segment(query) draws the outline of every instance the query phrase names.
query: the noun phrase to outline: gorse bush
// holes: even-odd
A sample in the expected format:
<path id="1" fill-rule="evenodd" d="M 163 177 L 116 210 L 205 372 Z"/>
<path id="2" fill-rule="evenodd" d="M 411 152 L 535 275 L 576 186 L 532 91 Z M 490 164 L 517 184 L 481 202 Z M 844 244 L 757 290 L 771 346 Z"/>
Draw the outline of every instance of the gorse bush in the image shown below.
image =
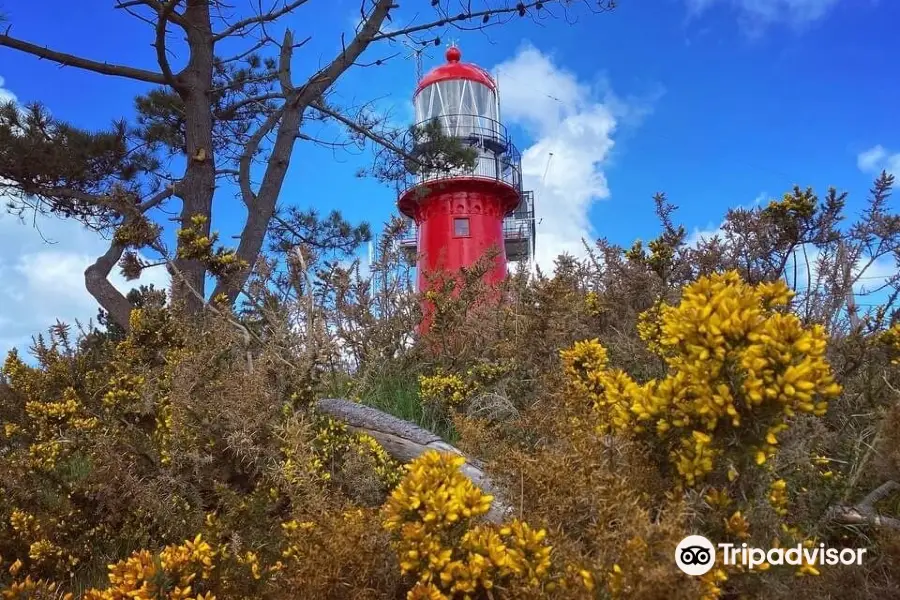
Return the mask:
<path id="1" fill-rule="evenodd" d="M 545 544 L 546 530 L 535 531 L 526 523 L 516 520 L 501 526 L 473 523 L 476 518 L 487 513 L 493 498 L 483 493 L 458 471 L 465 461 L 463 457 L 439 454 L 431 451 L 409 464 L 409 472 L 391 494 L 385 506 L 385 528 L 400 537 L 395 546 L 400 558 L 401 571 L 415 575 L 417 583 L 410 593 L 411 598 L 446 598 L 460 596 L 470 598 L 493 589 L 508 587 L 510 580 L 517 580 L 526 586 L 537 588 L 546 580 L 550 566 L 550 547 Z"/>
<path id="2" fill-rule="evenodd" d="M 432 291 L 432 328 L 416 336 L 419 297 L 409 290 L 405 263 L 386 241 L 368 280 L 357 269 L 322 260 L 315 249 L 284 240 L 255 269 L 244 308 L 236 313 L 217 301 L 205 315 L 187 317 L 157 290 L 138 291 L 128 330 L 73 332 L 61 324 L 35 341 L 31 359 L 12 351 L 0 369 L 0 598 L 143 599 L 319 598 L 440 600 L 522 598 L 718 599 L 748 597 L 892 598 L 900 569 L 900 506 L 895 482 L 900 481 L 900 321 L 890 292 L 857 306 L 861 256 L 883 260 L 900 249 L 900 230 L 885 204 L 892 180 L 886 175 L 877 182 L 869 209 L 858 223 L 838 229 L 844 196 L 798 190 L 755 210 L 730 212 L 718 238 L 689 246 L 664 197 L 656 198 L 663 233 L 626 250 L 601 239 L 583 261 L 561 256 L 552 274 L 516 272 L 487 296 L 479 263 Z M 674 547 L 688 534 L 759 548 L 826 545 L 869 549 L 860 567 L 764 564 L 755 569 L 719 562 L 704 577 L 687 577 L 673 564 Z M 483 466 L 492 486 L 482 489 L 462 473 L 463 457 L 451 452 L 424 452 L 406 465 L 394 458 L 398 448 L 315 408 L 317 399 L 338 395 L 377 407 L 439 432 Z M 228 270 L 229 253 L 198 228 L 182 246 Z M 800 261 L 804 251 L 816 257 L 808 270 Z"/>
<path id="3" fill-rule="evenodd" d="M 732 499 L 740 496 L 743 478 L 756 467 L 766 471 L 765 464 L 778 450 L 778 436 L 789 430 L 790 418 L 801 412 L 824 417 L 828 399 L 837 397 L 841 391 L 825 358 L 826 338 L 822 326 L 804 327 L 796 316 L 782 312 L 792 295 L 783 282 L 747 286 L 734 271 L 702 278 L 685 288 L 681 302 L 677 306 L 659 305 L 640 316 L 639 331 L 646 344 L 663 359 L 669 372 L 665 378 L 636 383 L 625 371 L 609 368 L 606 349 L 596 340 L 580 342 L 561 353 L 571 395 L 591 403 L 598 432 L 639 437 L 661 456 L 667 456 L 676 489 L 705 487 L 704 500 L 716 511 L 733 511 L 724 521 L 724 536 L 740 542 L 749 538 L 750 523 Z M 785 481 L 773 473 L 767 498 L 778 516 L 788 515 L 788 496 Z M 727 574 L 721 569 L 713 571 L 712 582 L 727 581 Z M 819 574 L 811 566 L 803 565 L 797 574 Z M 800 535 L 784 523 L 778 541 L 787 533 Z"/>
<path id="4" fill-rule="evenodd" d="M 574 347 L 561 353 L 571 392 L 591 402 L 602 432 L 612 431 L 618 434 L 648 434 L 663 446 L 684 485 L 695 486 L 713 471 L 715 462 L 728 461 L 732 482 L 743 465 L 737 457 L 723 457 L 724 445 L 713 440 L 714 436 L 725 438 L 743 454 L 752 449 L 755 464 L 762 465 L 777 449 L 777 436 L 788 427 L 787 419 L 801 412 L 824 416 L 828 399 L 839 396 L 840 390 L 825 359 L 826 337 L 822 326 L 804 327 L 796 316 L 775 311 L 788 303 L 791 293 L 783 282 L 747 286 L 734 271 L 701 279 L 686 287 L 679 306 L 662 305 L 643 314 L 639 327 L 642 339 L 664 360 L 670 373 L 663 379 L 653 379 L 640 385 L 621 369 L 609 369 L 606 349 L 596 340 L 576 343 Z"/>

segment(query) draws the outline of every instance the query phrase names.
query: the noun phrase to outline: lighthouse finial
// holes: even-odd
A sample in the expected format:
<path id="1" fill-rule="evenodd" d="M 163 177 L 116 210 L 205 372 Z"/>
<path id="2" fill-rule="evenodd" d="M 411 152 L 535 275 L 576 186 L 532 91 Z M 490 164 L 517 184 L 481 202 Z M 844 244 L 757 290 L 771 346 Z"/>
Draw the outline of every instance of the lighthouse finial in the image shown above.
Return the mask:
<path id="1" fill-rule="evenodd" d="M 461 59 L 461 52 L 454 42 L 447 50 L 445 55 L 448 62 L 453 63 L 458 63 Z"/>

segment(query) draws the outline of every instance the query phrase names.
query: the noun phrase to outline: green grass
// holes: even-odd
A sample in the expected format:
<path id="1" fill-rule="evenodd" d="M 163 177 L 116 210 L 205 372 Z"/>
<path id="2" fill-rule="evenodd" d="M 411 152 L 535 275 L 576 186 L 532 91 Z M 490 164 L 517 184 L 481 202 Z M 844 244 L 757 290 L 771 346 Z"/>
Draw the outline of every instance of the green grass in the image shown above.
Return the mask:
<path id="1" fill-rule="evenodd" d="M 446 441 L 453 443 L 459 438 L 449 417 L 437 410 L 423 405 L 420 399 L 417 377 L 407 374 L 382 377 L 375 381 L 368 392 L 361 397 L 363 403 L 393 415 L 399 418 L 412 422 L 440 436 Z"/>
<path id="2" fill-rule="evenodd" d="M 359 394 L 362 403 L 402 419 L 416 424 L 438 435 L 450 444 L 458 440 L 458 435 L 449 417 L 436 409 L 424 406 L 419 397 L 419 387 L 416 375 L 408 373 L 395 374 L 391 373 L 378 376 L 368 381 Z M 334 382 L 330 387 L 333 397 L 351 398 L 353 391 L 353 382 L 349 381 Z"/>

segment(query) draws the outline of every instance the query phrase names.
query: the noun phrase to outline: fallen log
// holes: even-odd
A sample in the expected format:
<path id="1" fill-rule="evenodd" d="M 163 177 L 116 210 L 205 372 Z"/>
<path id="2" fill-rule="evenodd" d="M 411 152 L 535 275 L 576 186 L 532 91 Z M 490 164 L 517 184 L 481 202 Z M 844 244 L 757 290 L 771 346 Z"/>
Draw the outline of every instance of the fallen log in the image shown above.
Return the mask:
<path id="1" fill-rule="evenodd" d="M 900 492 L 900 483 L 893 481 L 887 481 L 871 492 L 862 500 L 854 505 L 841 505 L 833 507 L 828 511 L 827 516 L 832 522 L 844 525 L 867 525 L 900 530 L 900 519 L 879 514 L 874 507 L 877 502 L 896 492 Z"/>
<path id="2" fill-rule="evenodd" d="M 490 510 L 486 517 L 490 522 L 500 523 L 511 513 L 511 508 L 503 499 L 503 494 L 484 471 L 482 463 L 468 456 L 433 433 L 413 423 L 406 421 L 374 408 L 343 399 L 329 399 L 319 400 L 316 404 L 316 409 L 346 424 L 350 430 L 370 435 L 396 460 L 405 463 L 410 462 L 425 452 L 431 450 L 463 456 L 466 460 L 460 471 L 486 493 L 494 497 Z"/>

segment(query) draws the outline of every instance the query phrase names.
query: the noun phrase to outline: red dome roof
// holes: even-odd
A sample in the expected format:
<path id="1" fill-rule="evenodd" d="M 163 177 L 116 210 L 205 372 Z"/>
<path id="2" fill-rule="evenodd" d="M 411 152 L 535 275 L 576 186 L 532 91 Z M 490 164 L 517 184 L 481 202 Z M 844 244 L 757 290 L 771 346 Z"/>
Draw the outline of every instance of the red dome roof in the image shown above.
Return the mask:
<path id="1" fill-rule="evenodd" d="M 471 80 L 486 85 L 492 90 L 496 90 L 496 84 L 487 71 L 474 64 L 460 62 L 462 52 L 455 46 L 451 46 L 446 53 L 447 63 L 434 68 L 422 78 L 417 87 L 415 94 L 419 93 L 422 89 L 430 85 L 441 81 L 456 80 Z"/>

